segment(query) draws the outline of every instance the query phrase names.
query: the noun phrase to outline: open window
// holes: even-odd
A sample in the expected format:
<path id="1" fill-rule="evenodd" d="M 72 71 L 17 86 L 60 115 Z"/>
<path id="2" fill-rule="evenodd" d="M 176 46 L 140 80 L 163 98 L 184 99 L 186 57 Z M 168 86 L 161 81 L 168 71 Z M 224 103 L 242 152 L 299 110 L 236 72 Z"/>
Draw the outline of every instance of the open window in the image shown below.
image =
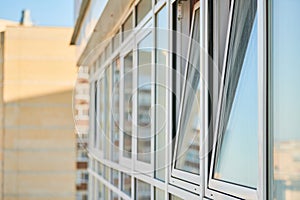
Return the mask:
<path id="1" fill-rule="evenodd" d="M 194 7 L 193 12 L 192 25 L 189 46 L 185 76 L 185 82 L 183 88 L 183 92 L 180 110 L 178 131 L 177 131 L 172 171 L 172 177 L 171 181 L 174 183 L 179 180 L 183 181 L 187 180 L 191 183 L 199 185 L 200 181 L 200 110 L 200 47 L 200 4 L 198 1 Z M 188 189 L 192 189 L 195 193 L 194 188 L 190 187 Z"/>
<path id="2" fill-rule="evenodd" d="M 218 108 L 214 147 L 211 166 L 209 184 L 209 188 L 237 197 L 249 199 L 257 199 L 258 165 L 258 78 L 257 74 L 258 62 L 257 58 L 258 54 L 258 46 L 257 39 L 258 35 L 257 28 L 257 0 L 251 1 L 233 1 L 231 9 L 231 18 L 228 35 L 227 45 L 223 70 L 219 103 Z"/>

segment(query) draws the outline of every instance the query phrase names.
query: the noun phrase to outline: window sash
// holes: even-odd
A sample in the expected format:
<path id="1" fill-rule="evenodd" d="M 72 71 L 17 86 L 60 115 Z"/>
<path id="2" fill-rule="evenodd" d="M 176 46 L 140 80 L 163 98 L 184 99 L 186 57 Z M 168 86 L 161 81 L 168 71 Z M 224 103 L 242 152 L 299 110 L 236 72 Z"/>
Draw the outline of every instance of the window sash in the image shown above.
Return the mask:
<path id="1" fill-rule="evenodd" d="M 222 193 L 226 193 L 232 195 L 243 198 L 252 199 L 258 199 L 258 192 L 257 194 L 258 189 L 249 188 L 249 187 L 223 181 L 219 180 L 213 178 L 214 170 L 216 166 L 217 152 L 219 151 L 220 145 L 218 141 L 218 133 L 222 133 L 222 128 L 224 127 L 224 123 L 221 118 L 221 115 L 224 110 L 223 105 L 224 107 L 224 101 L 226 89 L 224 85 L 226 78 L 227 74 L 227 64 L 228 54 L 230 42 L 231 29 L 234 24 L 233 18 L 234 14 L 234 9 L 236 1 L 233 0 L 231 4 L 230 15 L 228 30 L 227 37 L 225 54 L 224 59 L 225 60 L 222 75 L 221 87 L 220 91 L 220 95 L 219 99 L 221 99 L 219 102 L 217 116 L 216 127 L 214 135 L 214 145 L 212 157 L 209 174 L 209 188 L 215 189 L 213 190 L 215 191 L 209 190 L 209 193 L 212 195 L 220 196 L 220 198 L 224 198 L 229 196 L 216 192 L 218 191 L 222 191 Z M 226 119 L 230 116 L 225 116 Z"/>
<path id="2" fill-rule="evenodd" d="M 177 169 L 175 166 L 176 161 L 177 157 L 178 146 L 179 138 L 179 132 L 177 132 L 176 137 L 176 141 L 174 151 L 172 169 L 171 175 L 172 175 L 171 179 L 171 183 L 175 184 L 179 184 L 183 186 L 185 188 L 194 192 L 200 192 L 198 187 L 195 185 L 200 185 L 201 180 L 200 179 L 200 174 L 195 174 L 181 170 Z M 199 23 L 201 24 L 201 15 L 200 2 L 197 2 L 194 6 L 193 13 L 191 35 L 194 31 L 195 24 L 195 15 L 197 10 L 199 9 Z M 180 130 L 181 123 L 182 119 L 181 118 L 183 111 L 183 107 L 185 106 L 181 103 L 180 107 L 179 120 L 179 125 L 178 130 Z M 191 38 L 189 42 L 188 55 L 188 60 L 190 59 L 191 49 L 191 45 L 193 41 Z M 184 95 L 186 91 L 185 90 L 187 84 L 186 80 L 183 87 L 184 89 L 181 102 L 184 102 L 183 100 L 185 95 Z M 186 65 L 185 77 L 189 76 L 188 75 L 189 67 L 189 62 L 187 62 Z M 194 186 L 189 184 L 184 183 L 185 181 L 183 180 L 188 180 L 188 182 L 195 184 Z M 200 37 L 200 42 L 202 39 L 200 35 Z M 199 166 L 199 170 L 200 172 L 200 168 Z M 200 58 L 200 53 L 199 56 Z M 200 112 L 199 115 L 200 117 Z M 200 156 L 200 151 L 199 154 Z"/>

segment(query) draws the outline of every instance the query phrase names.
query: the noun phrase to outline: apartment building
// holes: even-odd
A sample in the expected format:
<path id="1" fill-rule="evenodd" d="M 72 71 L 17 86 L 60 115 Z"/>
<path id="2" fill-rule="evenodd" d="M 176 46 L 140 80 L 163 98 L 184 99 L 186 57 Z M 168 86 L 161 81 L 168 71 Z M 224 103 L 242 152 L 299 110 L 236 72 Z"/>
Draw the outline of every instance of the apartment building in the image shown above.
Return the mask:
<path id="1" fill-rule="evenodd" d="M 24 11 L 21 23 L 1 20 L 0 41 L 0 72 L 1 76 L 0 89 L 0 113 L 1 119 L 0 126 L 1 152 L 0 181 L 0 199 L 7 200 L 35 200 L 39 199 L 74 200 L 76 189 L 75 185 L 76 173 L 76 138 L 74 132 L 74 121 L 72 113 L 72 99 L 74 84 L 76 79 L 75 58 L 75 48 L 69 46 L 69 38 L 73 32 L 73 28 L 42 27 L 32 25 L 29 11 Z"/>
<path id="2" fill-rule="evenodd" d="M 88 67 L 89 73 L 90 95 L 88 145 L 89 167 L 89 184 L 88 195 L 90 200 L 101 199 L 149 200 L 158 199 L 204 199 L 208 200 L 241 199 L 259 200 L 263 199 L 292 200 L 300 198 L 300 160 L 298 154 L 300 147 L 300 126 L 298 126 L 300 107 L 299 99 L 300 95 L 299 82 L 300 62 L 298 58 L 300 43 L 300 29 L 298 25 L 300 2 L 296 0 L 251 0 L 247 1 L 227 0 L 85 0 L 77 2 L 76 23 L 71 43 L 77 46 L 77 67 Z"/>
<path id="3" fill-rule="evenodd" d="M 88 151 L 87 147 L 88 141 L 89 116 L 89 76 L 87 67 L 78 67 L 78 73 L 77 80 L 75 85 L 74 98 L 74 115 L 75 127 L 77 139 L 77 170 L 76 187 L 77 191 L 76 198 L 78 200 L 82 200 L 87 199 L 88 195 L 87 189 L 88 187 L 88 170 L 87 172 L 88 164 Z"/>

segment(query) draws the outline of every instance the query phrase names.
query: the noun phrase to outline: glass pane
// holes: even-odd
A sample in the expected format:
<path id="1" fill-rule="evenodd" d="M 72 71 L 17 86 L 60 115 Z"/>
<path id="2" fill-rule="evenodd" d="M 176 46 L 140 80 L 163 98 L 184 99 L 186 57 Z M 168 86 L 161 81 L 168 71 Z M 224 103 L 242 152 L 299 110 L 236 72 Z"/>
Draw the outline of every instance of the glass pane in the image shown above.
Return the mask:
<path id="1" fill-rule="evenodd" d="M 151 188 L 150 184 L 148 184 L 142 181 L 138 180 L 136 182 L 136 199 L 139 200 L 151 200 Z"/>
<path id="2" fill-rule="evenodd" d="M 199 119 L 199 110 L 200 106 L 199 102 L 200 92 L 200 51 L 200 12 L 198 8 L 195 13 L 194 21 L 194 25 L 192 35 L 192 40 L 190 46 L 190 52 L 189 57 L 188 70 L 184 94 L 184 98 L 182 104 L 182 112 L 180 122 L 179 131 L 179 135 L 177 143 L 177 148 L 175 164 L 175 168 L 183 171 L 190 172 L 195 174 L 199 174 L 199 145 L 200 143 L 199 138 L 200 134 Z"/>
<path id="3" fill-rule="evenodd" d="M 131 176 L 128 175 L 124 173 L 122 173 L 121 176 L 122 181 L 121 188 L 122 191 L 129 196 L 131 196 Z"/>
<path id="4" fill-rule="evenodd" d="M 103 164 L 99 163 L 101 162 L 96 162 L 98 163 L 97 167 L 97 171 L 100 176 L 102 176 L 103 172 Z"/>
<path id="5" fill-rule="evenodd" d="M 104 143 L 103 142 L 104 152 L 104 157 L 107 159 L 109 159 L 110 154 L 111 150 L 111 145 L 109 145 L 111 141 L 111 134 L 110 136 L 111 130 L 111 109 L 110 111 L 111 105 L 111 93 L 110 91 L 112 79 L 111 76 L 111 68 L 110 66 L 106 68 L 105 73 L 104 79 L 105 81 L 104 90 L 104 94 L 102 93 L 105 99 L 104 109 L 105 111 L 105 116 L 103 120 L 104 120 L 105 126 L 105 131 L 103 135 L 103 139 Z"/>
<path id="6" fill-rule="evenodd" d="M 123 35 L 122 40 L 123 41 L 129 36 L 132 31 L 133 27 L 133 17 L 132 12 L 127 18 L 122 26 Z"/>
<path id="7" fill-rule="evenodd" d="M 110 181 L 110 168 L 108 166 L 104 165 L 103 166 L 103 175 L 104 179 L 107 179 L 105 180 Z"/>
<path id="8" fill-rule="evenodd" d="M 157 200 L 164 200 L 165 198 L 165 191 L 161 190 L 162 189 L 155 188 L 155 192 L 154 190 L 155 194 L 155 195 L 154 199 Z"/>
<path id="9" fill-rule="evenodd" d="M 113 52 L 117 49 L 119 48 L 120 42 L 120 31 L 118 31 L 113 38 L 112 41 L 113 45 L 112 43 L 112 52 Z"/>
<path id="10" fill-rule="evenodd" d="M 98 127 L 99 123 L 98 125 L 98 100 L 97 102 L 98 91 L 97 87 L 98 83 L 96 80 L 94 83 L 94 121 L 95 119 L 94 124 L 94 138 L 93 136 L 94 142 L 93 140 L 94 144 L 94 147 L 96 147 L 97 143 L 97 134 L 99 134 Z"/>
<path id="11" fill-rule="evenodd" d="M 111 169 L 111 182 L 114 186 L 118 188 L 119 186 L 118 187 L 119 183 L 119 172 L 117 170 L 113 169 Z"/>
<path id="12" fill-rule="evenodd" d="M 124 133 L 123 138 L 123 156 L 126 157 L 131 158 L 132 146 L 132 102 L 133 84 L 132 86 L 133 78 L 132 72 L 133 62 L 133 57 L 132 52 L 131 52 L 124 57 L 124 77 L 123 75 L 124 83 L 124 120 L 123 129 Z"/>
<path id="13" fill-rule="evenodd" d="M 137 136 L 137 159 L 144 162 L 150 163 L 151 161 L 151 102 L 151 59 L 152 55 L 151 51 L 152 41 L 152 34 L 148 34 L 138 45 L 138 91 L 137 112 L 138 110 L 137 117 L 137 123 L 138 127 Z"/>
<path id="14" fill-rule="evenodd" d="M 231 34 L 228 52 L 226 77 L 225 81 L 219 130 L 220 136 L 220 142 L 217 154 L 216 167 L 214 173 L 214 178 L 225 181 L 255 188 L 257 184 L 258 162 L 258 138 L 257 134 L 258 128 L 258 108 L 257 61 L 257 25 L 256 10 L 257 6 L 256 1 L 235 1 L 234 9 L 233 22 L 230 35 Z"/>
<path id="15" fill-rule="evenodd" d="M 272 190 L 273 194 L 273 199 L 278 200 L 293 200 L 300 199 L 300 128 L 299 124 L 300 114 L 300 92 L 299 88 L 300 82 L 299 76 L 300 72 L 300 61 L 299 57 L 300 47 L 300 29 L 299 22 L 300 14 L 299 10 L 300 6 L 300 1 L 296 0 L 272 0 L 270 12 L 271 26 L 270 32 L 271 52 L 270 68 L 271 74 L 271 93 L 270 98 L 271 106 L 270 129 L 273 140 L 273 186 Z"/>
<path id="16" fill-rule="evenodd" d="M 119 200 L 119 197 L 117 193 L 111 192 L 111 199 L 114 200 Z"/>
<path id="17" fill-rule="evenodd" d="M 109 199 L 109 190 L 106 186 L 102 186 L 104 187 L 104 198 L 102 199 L 106 199 L 104 200 Z"/>
<path id="18" fill-rule="evenodd" d="M 170 195 L 170 200 L 184 200 L 174 195 Z"/>
<path id="19" fill-rule="evenodd" d="M 137 22 L 136 24 L 140 23 L 140 22 L 146 15 L 151 9 L 152 5 L 152 0 L 141 0 L 138 4 L 136 10 L 136 16 L 137 16 L 136 18 Z"/>
<path id="20" fill-rule="evenodd" d="M 112 66 L 113 66 L 113 78 L 112 97 L 112 102 L 113 106 L 112 107 L 112 121 L 113 125 L 112 136 L 112 141 L 111 139 L 112 145 L 112 159 L 113 161 L 118 162 L 119 160 L 119 129 L 120 131 L 119 124 L 119 120 L 120 116 L 119 112 L 120 106 L 119 108 L 120 102 L 120 59 L 118 58 L 116 59 L 115 59 Z"/>
<path id="21" fill-rule="evenodd" d="M 111 40 L 109 43 L 105 48 L 105 60 L 106 62 L 108 58 L 109 58 L 111 54 Z"/>
<path id="22" fill-rule="evenodd" d="M 102 200 L 104 197 L 103 191 L 103 187 L 104 187 L 101 181 L 97 181 L 98 183 L 98 200 Z"/>
<path id="23" fill-rule="evenodd" d="M 101 152 L 104 148 L 103 147 L 103 141 L 105 130 L 105 111 L 106 99 L 104 94 L 105 92 L 105 83 L 106 81 L 104 77 L 102 77 L 99 81 L 99 96 L 99 116 L 97 124 L 98 122 L 99 124 L 99 130 L 98 147 Z"/>
<path id="24" fill-rule="evenodd" d="M 165 6 L 156 14 L 156 43 L 155 41 L 156 47 L 155 52 L 156 70 L 155 75 L 156 79 L 155 92 L 155 121 L 156 119 L 155 128 L 155 170 L 155 177 L 161 180 L 165 180 L 165 170 L 166 164 L 165 160 L 166 136 L 166 114 L 167 110 L 166 99 L 166 92 L 167 85 L 166 81 L 167 67 L 168 43 L 168 30 L 167 32 L 168 24 L 168 16 L 166 6 Z"/>

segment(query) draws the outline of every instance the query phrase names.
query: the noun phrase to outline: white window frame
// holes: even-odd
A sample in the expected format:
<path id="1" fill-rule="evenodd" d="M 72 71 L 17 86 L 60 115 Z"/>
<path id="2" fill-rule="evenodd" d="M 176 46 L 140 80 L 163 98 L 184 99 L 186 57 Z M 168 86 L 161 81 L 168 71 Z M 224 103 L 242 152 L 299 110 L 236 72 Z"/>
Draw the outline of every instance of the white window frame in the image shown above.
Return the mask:
<path id="1" fill-rule="evenodd" d="M 171 184 L 178 185 L 192 192 L 199 194 L 201 191 L 200 184 L 201 186 L 201 177 L 203 173 L 200 166 L 199 172 L 199 175 L 194 174 L 180 170 L 175 168 L 176 153 L 178 148 L 179 133 L 176 130 L 176 141 L 173 155 L 173 159 L 171 175 L 170 180 Z M 196 2 L 193 9 L 192 24 L 190 33 L 190 37 L 191 38 L 192 34 L 194 30 L 194 25 L 195 19 L 194 21 L 196 10 L 200 9 L 199 10 L 199 14 L 200 20 L 199 19 L 200 27 L 200 44 L 203 44 L 203 37 L 201 33 L 202 30 L 204 30 L 204 21 L 203 14 L 204 10 L 203 1 L 199 1 L 197 2 Z M 181 103 L 180 108 L 178 124 L 182 123 L 181 122 L 181 118 L 183 110 L 183 105 Z M 183 91 L 181 97 L 181 102 L 182 102 L 183 102 L 185 91 L 186 84 L 187 84 L 185 80 L 183 86 Z M 187 59 L 189 59 L 192 41 L 192 39 L 189 40 L 189 46 L 188 50 Z M 200 61 L 200 65 L 202 65 L 198 71 L 200 72 L 202 67 L 204 67 L 202 64 L 203 60 L 202 62 L 203 57 L 199 53 Z M 189 63 L 187 61 L 185 71 L 185 79 L 187 76 Z M 200 143 L 201 145 L 203 139 L 202 138 L 200 133 Z M 201 77 L 200 79 L 200 88 L 201 86 Z M 203 96 L 202 92 L 199 96 Z M 200 117 L 200 121 L 201 121 L 202 121 L 202 117 Z M 201 133 L 203 129 L 203 127 L 202 126 L 201 129 Z M 199 157 L 201 154 L 199 149 L 199 151 Z M 198 164 L 201 165 L 201 162 Z M 200 3 L 202 3 L 201 5 L 200 7 Z M 200 124 L 204 123 L 200 122 Z M 201 116 L 200 112 L 199 115 Z M 202 104 L 202 102 L 199 103 Z"/>
<path id="2" fill-rule="evenodd" d="M 258 31 L 258 79 L 258 179 L 257 188 L 253 189 L 246 186 L 241 186 L 237 184 L 217 180 L 213 178 L 213 172 L 215 168 L 216 160 L 216 156 L 218 144 L 217 144 L 219 120 L 224 89 L 224 84 L 220 84 L 220 92 L 217 113 L 216 123 L 216 127 L 214 131 L 214 145 L 211 162 L 209 174 L 209 178 L 208 187 L 205 192 L 205 195 L 211 198 L 216 199 L 241 199 L 239 198 L 257 200 L 266 198 L 266 192 L 264 188 L 266 188 L 266 150 L 264 149 L 266 142 L 266 136 L 265 138 L 266 129 L 265 125 L 266 117 L 264 110 L 266 110 L 266 86 L 264 73 L 266 75 L 265 52 L 266 47 L 265 42 L 265 37 L 266 23 L 266 10 L 266 2 L 263 0 L 257 0 L 257 9 Z M 231 4 L 227 34 L 224 58 L 222 76 L 222 81 L 219 83 L 223 83 L 225 79 L 227 61 L 233 16 L 234 12 L 234 8 L 235 0 L 232 0 Z"/>
<path id="3" fill-rule="evenodd" d="M 137 133 L 138 129 L 137 125 L 138 107 L 138 91 L 134 97 L 134 124 L 136 124 L 136 126 L 134 126 L 134 132 L 133 130 L 134 135 L 133 146 L 134 151 L 133 157 L 134 155 L 134 168 L 132 169 L 139 171 L 148 175 L 153 176 L 154 164 L 154 143 L 155 141 L 153 135 L 154 137 L 154 127 L 153 123 L 154 115 L 155 113 L 153 108 L 151 111 L 151 147 L 150 154 L 151 156 L 150 163 L 143 162 L 138 160 L 137 157 L 138 152 L 137 151 Z M 136 34 L 136 38 L 134 56 L 134 61 L 135 65 L 134 66 L 134 80 L 133 89 L 137 91 L 138 87 L 138 73 L 139 69 L 138 62 L 138 44 L 150 34 L 152 34 L 152 44 L 153 44 L 154 44 L 154 34 L 155 34 L 152 27 L 152 21 L 151 21 L 147 23 L 141 31 Z M 154 62 L 155 50 L 154 46 L 152 45 L 151 55 L 151 81 L 153 82 L 155 79 L 154 72 L 155 74 Z M 151 106 L 153 106 L 155 101 L 154 100 L 154 96 L 155 86 L 153 83 L 151 86 Z"/>
<path id="4" fill-rule="evenodd" d="M 121 122 L 120 124 L 121 116 L 120 110 L 121 98 L 121 75 L 122 77 L 121 70 L 121 57 L 118 55 L 114 57 L 113 61 L 112 59 L 111 70 L 111 80 L 112 78 L 110 93 L 111 91 L 111 108 L 108 110 L 110 110 L 111 126 L 110 135 L 111 133 L 111 143 L 112 143 L 110 151 L 111 155 L 111 161 L 118 163 L 120 162 L 120 138 Z M 115 102 L 114 101 L 114 90 L 115 84 L 119 84 L 119 108 L 118 112 L 119 118 L 118 124 L 119 122 L 119 131 L 120 132 L 116 133 L 114 129 L 115 127 L 115 119 L 114 115 L 115 115 L 114 111 L 115 109 L 113 107 Z M 117 149 L 118 156 L 117 160 L 119 161 L 115 161 L 113 158 L 114 155 L 112 154 L 116 153 L 115 150 L 114 138 L 112 138 L 116 135 L 114 134 L 119 134 L 119 145 Z M 117 62 L 118 59 L 120 63 L 119 64 L 120 69 L 119 70 L 119 83 L 115 83 L 115 73 L 114 75 L 116 65 L 113 63 Z"/>
<path id="5" fill-rule="evenodd" d="M 103 134 L 100 130 L 105 131 L 105 127 L 106 125 L 104 124 L 104 130 L 103 129 L 103 127 L 100 126 L 100 122 L 101 118 L 100 113 L 100 98 L 102 98 L 101 96 L 103 93 L 103 91 L 101 91 L 100 82 L 103 81 L 105 70 L 106 69 L 101 69 L 102 73 L 99 74 L 97 73 L 99 77 L 98 77 L 96 81 L 97 81 L 97 100 L 98 101 L 94 102 L 98 104 L 97 109 L 98 109 L 96 118 L 97 128 L 97 139 L 96 143 L 97 143 L 96 147 L 94 151 L 94 153 L 102 158 L 104 157 L 104 149 L 105 147 L 103 145 Z M 99 143 L 101 142 L 102 144 L 102 148 L 100 151 L 99 147 Z"/>
<path id="6" fill-rule="evenodd" d="M 120 62 L 121 66 L 120 73 L 120 122 L 119 140 L 120 140 L 119 149 L 120 149 L 119 156 L 119 163 L 122 165 L 127 167 L 131 169 L 132 167 L 133 161 L 132 163 L 134 151 L 133 140 L 131 142 L 132 147 L 131 152 L 131 158 L 130 158 L 123 156 L 124 144 L 124 136 L 123 138 L 124 132 L 123 134 L 124 126 L 124 59 L 131 51 L 133 55 L 132 63 L 133 62 L 132 70 L 133 69 L 134 70 L 135 63 L 133 47 L 134 42 L 130 41 L 126 46 L 124 46 L 123 50 L 120 54 Z M 131 103 L 133 103 L 132 108 L 132 122 L 133 120 L 134 116 L 134 102 Z M 133 123 L 132 124 L 131 134 L 133 139 L 133 132 L 134 132 Z M 133 90 L 134 88 L 134 78 L 133 76 L 132 84 Z M 131 38 L 131 36 L 128 37 Z"/>

